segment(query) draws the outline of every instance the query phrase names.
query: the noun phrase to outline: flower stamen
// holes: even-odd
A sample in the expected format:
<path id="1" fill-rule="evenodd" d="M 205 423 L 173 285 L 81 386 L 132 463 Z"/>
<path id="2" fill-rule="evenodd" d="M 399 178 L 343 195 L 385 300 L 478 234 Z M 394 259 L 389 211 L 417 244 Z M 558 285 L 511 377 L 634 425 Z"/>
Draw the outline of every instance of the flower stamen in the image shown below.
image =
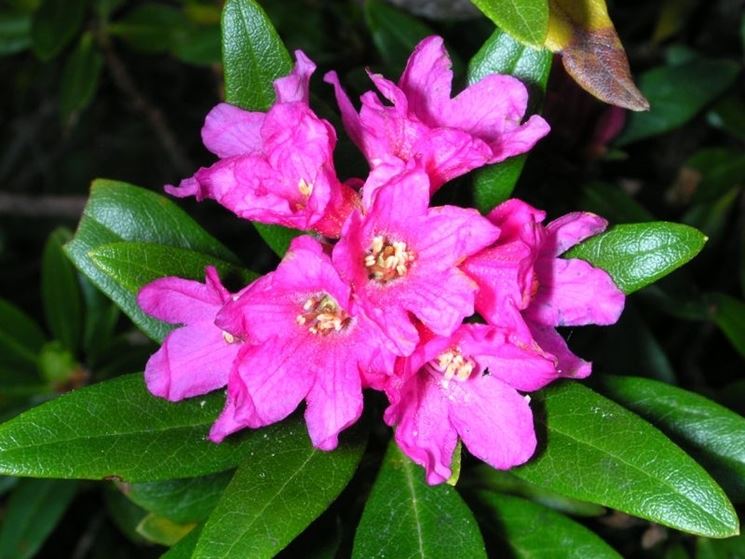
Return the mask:
<path id="1" fill-rule="evenodd" d="M 461 382 L 468 380 L 476 368 L 476 364 L 474 360 L 469 357 L 465 357 L 457 347 L 444 352 L 431 362 L 432 368 L 442 375 L 443 379 L 442 383 L 446 387 L 453 378 Z"/>
<path id="2" fill-rule="evenodd" d="M 298 325 L 307 327 L 308 331 L 315 335 L 320 335 L 325 336 L 333 332 L 338 332 L 344 329 L 348 325 L 350 318 L 333 297 L 325 293 L 308 298 L 304 303 L 302 307 L 303 312 L 297 315 L 296 322 Z"/>
<path id="3" fill-rule="evenodd" d="M 377 235 L 373 239 L 370 247 L 364 256 L 364 264 L 368 271 L 368 278 L 383 284 L 403 276 L 408 272 L 409 266 L 414 259 L 414 255 L 405 242 L 401 241 L 392 241 L 382 235 Z"/>

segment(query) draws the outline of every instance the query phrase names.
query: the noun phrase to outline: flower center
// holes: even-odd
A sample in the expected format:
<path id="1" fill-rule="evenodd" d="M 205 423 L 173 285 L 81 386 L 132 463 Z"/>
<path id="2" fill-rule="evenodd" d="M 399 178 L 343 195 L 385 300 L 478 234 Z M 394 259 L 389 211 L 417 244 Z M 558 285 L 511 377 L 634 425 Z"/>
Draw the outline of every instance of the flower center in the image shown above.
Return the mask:
<path id="1" fill-rule="evenodd" d="M 476 364 L 474 360 L 469 357 L 464 357 L 458 348 L 454 348 L 440 354 L 432 363 L 433 368 L 444 377 L 444 384 L 446 387 L 450 380 L 454 378 L 459 381 L 466 381 L 471 375 L 476 368 Z"/>
<path id="2" fill-rule="evenodd" d="M 297 315 L 296 320 L 297 324 L 306 327 L 312 334 L 325 336 L 332 332 L 339 332 L 348 325 L 350 318 L 333 297 L 325 293 L 308 298 L 302 306 L 303 313 Z"/>
<path id="3" fill-rule="evenodd" d="M 226 331 L 222 331 L 222 336 L 225 342 L 228 344 L 240 343 L 242 341 L 240 338 L 233 335 Z"/>
<path id="4" fill-rule="evenodd" d="M 408 248 L 406 243 L 401 241 L 392 241 L 382 235 L 378 235 L 373 238 L 372 244 L 365 255 L 364 264 L 368 271 L 368 278 L 384 284 L 392 280 L 403 276 L 407 273 L 409 264 L 415 259 L 414 255 Z"/>
<path id="5" fill-rule="evenodd" d="M 309 183 L 303 178 L 301 178 L 298 184 L 298 190 L 303 197 L 308 198 L 312 194 L 313 190 L 313 184 Z"/>

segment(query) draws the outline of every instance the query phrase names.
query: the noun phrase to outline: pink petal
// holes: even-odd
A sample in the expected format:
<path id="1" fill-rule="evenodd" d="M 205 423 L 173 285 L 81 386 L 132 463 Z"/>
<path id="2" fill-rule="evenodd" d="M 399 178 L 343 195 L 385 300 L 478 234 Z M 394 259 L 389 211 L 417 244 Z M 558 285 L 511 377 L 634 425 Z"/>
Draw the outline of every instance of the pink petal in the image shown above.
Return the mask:
<path id="1" fill-rule="evenodd" d="M 542 350 L 555 356 L 558 360 L 557 367 L 559 373 L 562 377 L 577 378 L 585 378 L 591 374 L 591 363 L 583 360 L 571 352 L 562 336 L 552 327 L 528 321 L 528 325 L 535 341 L 538 343 Z"/>
<path id="2" fill-rule="evenodd" d="M 504 202 L 493 209 L 487 216 L 490 221 L 501 228 L 502 234 L 499 241 L 504 242 L 520 239 L 533 249 L 537 250 L 543 241 L 543 236 L 540 224 L 545 217 L 545 212 L 536 209 L 521 200 L 513 198 Z"/>
<path id="3" fill-rule="evenodd" d="M 512 336 L 510 330 L 478 324 L 468 324 L 462 326 L 452 338 L 463 354 L 474 359 L 482 371 L 488 370 L 488 375 L 498 379 L 515 389 L 528 392 L 541 389 L 558 377 L 554 360 L 542 352 L 536 343 L 525 344 Z"/>
<path id="4" fill-rule="evenodd" d="M 588 212 L 574 212 L 565 215 L 549 223 L 546 228 L 547 234 L 546 244 L 543 252 L 556 256 L 560 255 L 573 246 L 588 238 L 604 231 L 607 226 L 607 221 L 601 217 Z"/>
<path id="5" fill-rule="evenodd" d="M 463 320 L 474 312 L 474 302 L 477 286 L 474 282 L 459 270 L 451 268 L 440 274 L 429 274 L 425 277 L 410 277 L 405 289 L 399 290 L 396 297 L 399 304 L 415 315 L 434 333 L 441 336 L 447 336 L 453 333 Z M 392 300 L 391 305 L 396 304 Z"/>
<path id="6" fill-rule="evenodd" d="M 434 261 L 440 261 L 445 265 L 460 264 L 463 259 L 493 244 L 499 238 L 500 230 L 487 219 L 483 217 L 475 209 L 466 209 L 454 206 L 431 207 L 427 212 L 426 228 L 424 228 L 422 237 L 416 242 L 417 257 Z"/>
<path id="7" fill-rule="evenodd" d="M 451 382 L 449 386 L 448 411 L 450 421 L 471 453 L 496 469 L 507 469 L 525 463 L 534 453 L 536 446 L 536 440 L 532 414 L 527 400 L 511 387 L 492 376 L 484 376 L 464 382 Z"/>
<path id="8" fill-rule="evenodd" d="M 330 355 L 322 362 L 322 368 L 315 376 L 315 381 L 307 397 L 307 405 L 305 416 L 310 437 L 315 447 L 326 451 L 333 450 L 338 444 L 338 436 L 340 432 L 355 423 L 361 414 L 363 405 L 360 373 L 353 355 L 354 347 L 350 346 L 346 351 Z"/>
<path id="9" fill-rule="evenodd" d="M 351 101 L 340 83 L 337 73 L 333 70 L 324 75 L 324 82 L 332 85 L 334 89 L 336 100 L 340 110 L 343 124 L 346 131 L 352 141 L 364 152 L 363 131 L 359 116 Z"/>
<path id="10" fill-rule="evenodd" d="M 550 127 L 546 121 L 539 115 L 532 115 L 525 123 L 520 126 L 506 130 L 498 139 L 488 142 L 491 148 L 493 153 L 490 163 L 495 163 L 500 162 L 510 157 L 525 153 L 532 149 L 538 141 L 547 135 L 550 131 Z"/>
<path id="11" fill-rule="evenodd" d="M 297 337 L 274 338 L 259 345 L 244 345 L 237 358 L 237 371 L 246 388 L 248 396 L 253 404 L 252 409 L 243 410 L 237 406 L 235 417 L 240 417 L 246 427 L 257 428 L 278 422 L 290 415 L 306 397 L 313 384 L 314 376 L 306 368 L 308 348 L 303 338 Z"/>
<path id="12" fill-rule="evenodd" d="M 173 277 L 165 277 L 156 280 L 144 286 L 140 291 L 137 297 L 138 305 L 148 314 L 160 320 L 173 324 L 191 324 L 204 321 L 211 322 L 224 302 L 224 292 L 218 292 L 213 287 L 196 281 Z"/>
<path id="13" fill-rule="evenodd" d="M 253 403 L 247 393 L 247 390 L 236 369 L 237 363 L 235 363 L 229 377 L 226 403 L 223 410 L 212 427 L 209 433 L 209 439 L 215 443 L 220 443 L 229 435 L 245 428 L 246 424 L 245 417 L 251 417 L 253 413 L 254 407 Z"/>
<path id="14" fill-rule="evenodd" d="M 500 140 L 504 134 L 519 126 L 527 107 L 528 95 L 526 87 L 517 79 L 509 75 L 490 74 L 478 82 L 466 88 L 446 105 L 439 117 L 440 125 L 457 128 L 481 138 L 488 143 Z"/>
<path id="15" fill-rule="evenodd" d="M 550 326 L 576 326 L 590 324 L 606 325 L 613 324 L 617 321 L 624 307 L 625 296 L 616 286 L 611 278 L 605 271 L 595 267 L 584 261 L 576 259 L 548 258 L 539 260 L 537 264 L 537 272 L 539 287 L 527 311 L 527 316 L 533 321 Z"/>
<path id="16" fill-rule="evenodd" d="M 476 308 L 479 313 L 492 323 L 496 323 L 504 312 L 504 307 L 508 302 L 520 309 L 526 308 L 529 304 L 533 280 L 533 255 L 531 250 L 523 241 L 516 240 L 484 250 L 467 259 L 462 266 L 462 270 L 478 284 L 479 288 L 476 300 Z"/>
<path id="17" fill-rule="evenodd" d="M 413 217 L 425 215 L 429 202 L 429 180 L 427 174 L 419 168 L 408 169 L 394 177 L 386 184 L 376 190 L 374 195 L 375 199 L 370 213 L 375 215 L 375 223 L 380 230 L 395 229 L 402 224 L 409 223 Z"/>
<path id="18" fill-rule="evenodd" d="M 386 420 L 391 424 L 396 424 L 395 433 L 395 440 L 403 452 L 416 463 L 425 467 L 428 483 L 433 485 L 446 481 L 451 475 L 450 467 L 457 440 L 457 433 L 448 420 L 448 402 L 447 397 L 429 375 L 416 375 L 407 385 L 398 406 L 386 414 Z"/>
<path id="19" fill-rule="evenodd" d="M 208 322 L 175 330 L 168 335 L 159 350 L 148 360 L 145 371 L 145 379 L 147 387 L 152 394 L 172 401 L 176 401 L 206 393 L 225 386 L 240 344 L 236 343 L 230 344 L 226 342 L 220 329 Z"/>
<path id="20" fill-rule="evenodd" d="M 412 148 L 413 153 L 417 155 L 430 176 L 432 184 L 431 189 L 433 193 L 446 182 L 465 174 L 490 162 L 492 158 L 492 149 L 481 140 L 467 133 L 458 130 L 445 128 L 435 128 L 417 138 Z"/>
<path id="21" fill-rule="evenodd" d="M 250 112 L 235 106 L 225 103 L 219 103 L 207 115 L 201 133 L 204 146 L 220 158 L 256 153 L 261 151 L 261 145 L 260 130 L 266 114 L 258 112 Z"/>
<path id="22" fill-rule="evenodd" d="M 431 36 L 424 39 L 417 45 L 409 58 L 407 65 L 399 81 L 399 86 L 407 96 L 411 110 L 421 119 L 432 126 L 437 126 L 443 108 L 450 99 L 452 79 L 451 61 L 444 47 L 442 38 L 437 36 Z"/>
<path id="23" fill-rule="evenodd" d="M 274 81 L 274 87 L 276 95 L 276 103 L 286 103 L 299 102 L 307 104 L 309 101 L 309 83 L 312 75 L 316 68 L 315 64 L 300 50 L 295 50 L 296 63 L 292 72 L 288 75 L 280 78 Z"/>

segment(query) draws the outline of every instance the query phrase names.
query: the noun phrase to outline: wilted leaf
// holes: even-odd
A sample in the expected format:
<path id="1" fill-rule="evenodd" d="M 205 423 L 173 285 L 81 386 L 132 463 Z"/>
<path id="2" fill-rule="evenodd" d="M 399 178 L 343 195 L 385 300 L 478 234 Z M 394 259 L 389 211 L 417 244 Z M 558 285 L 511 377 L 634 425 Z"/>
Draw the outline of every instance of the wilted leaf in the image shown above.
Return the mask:
<path id="1" fill-rule="evenodd" d="M 630 70 L 626 54 L 608 14 L 605 0 L 549 0 L 550 16 L 545 44 L 550 50 L 561 53 L 563 66 L 581 87 L 602 101 L 635 111 L 644 111 L 649 109 L 649 103 L 635 85 Z"/>

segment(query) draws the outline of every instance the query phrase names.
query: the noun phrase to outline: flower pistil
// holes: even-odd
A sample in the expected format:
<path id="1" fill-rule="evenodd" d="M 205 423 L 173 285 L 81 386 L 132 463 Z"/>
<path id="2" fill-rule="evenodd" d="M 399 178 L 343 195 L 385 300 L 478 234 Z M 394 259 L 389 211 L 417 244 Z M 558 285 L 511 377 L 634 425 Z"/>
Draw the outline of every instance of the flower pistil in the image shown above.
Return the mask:
<path id="1" fill-rule="evenodd" d="M 402 277 L 407 273 L 409 264 L 415 259 L 414 255 L 408 248 L 407 244 L 402 241 L 392 241 L 383 235 L 376 235 L 373 239 L 370 247 L 365 255 L 364 264 L 368 271 L 368 277 L 382 284 L 387 283 L 392 280 Z"/>

